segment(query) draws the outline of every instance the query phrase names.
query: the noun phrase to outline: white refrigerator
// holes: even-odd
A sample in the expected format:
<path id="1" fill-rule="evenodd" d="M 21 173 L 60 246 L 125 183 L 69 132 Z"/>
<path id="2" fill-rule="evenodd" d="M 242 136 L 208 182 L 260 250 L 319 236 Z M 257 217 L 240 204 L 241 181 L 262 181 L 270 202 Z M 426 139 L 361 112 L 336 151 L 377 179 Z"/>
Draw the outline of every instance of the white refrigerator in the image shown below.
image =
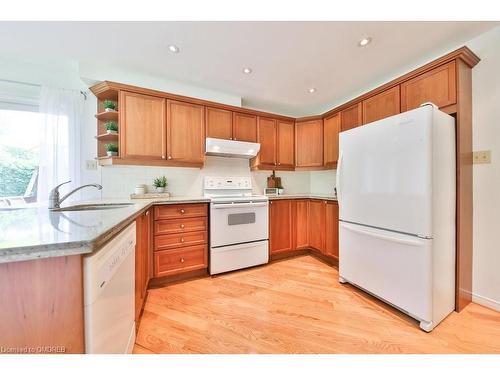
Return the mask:
<path id="1" fill-rule="evenodd" d="M 340 150 L 337 174 L 337 190 L 339 205 L 339 270 L 340 282 L 348 282 L 381 299 L 418 320 L 422 329 L 428 332 L 454 310 L 455 292 L 455 206 L 456 198 L 455 159 L 455 138 L 454 119 L 431 104 L 426 104 L 416 109 L 340 133 Z"/>

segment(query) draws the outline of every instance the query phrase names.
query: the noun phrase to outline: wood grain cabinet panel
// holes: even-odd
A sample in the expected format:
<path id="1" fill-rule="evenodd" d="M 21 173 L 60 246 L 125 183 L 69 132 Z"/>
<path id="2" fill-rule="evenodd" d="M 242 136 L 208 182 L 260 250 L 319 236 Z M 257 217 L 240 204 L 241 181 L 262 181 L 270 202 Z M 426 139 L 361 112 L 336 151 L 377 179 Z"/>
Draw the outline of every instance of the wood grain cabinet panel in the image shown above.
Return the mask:
<path id="1" fill-rule="evenodd" d="M 159 220 L 155 221 L 154 226 L 154 235 L 170 234 L 177 233 L 182 233 L 196 231 L 207 231 L 208 227 L 207 218 L 205 217 L 194 217 L 192 218 L 175 219 L 165 220 Z"/>
<path id="2" fill-rule="evenodd" d="M 200 203 L 198 204 L 186 204 L 164 205 L 159 205 L 154 207 L 154 220 L 170 219 L 181 218 L 207 216 L 207 203 Z"/>
<path id="3" fill-rule="evenodd" d="M 309 200 L 309 243 L 311 247 L 323 253 L 325 252 L 325 223 L 326 205 L 326 201 L 316 200 Z"/>
<path id="4" fill-rule="evenodd" d="M 293 169 L 294 167 L 294 152 L 295 126 L 294 122 L 288 121 L 277 120 L 277 156 L 278 166 L 280 170 L 286 168 Z"/>
<path id="5" fill-rule="evenodd" d="M 259 163 L 263 165 L 267 165 L 273 167 L 277 165 L 277 127 L 276 120 L 269 118 L 259 117 L 258 122 L 258 140 L 260 144 L 259 159 Z"/>
<path id="6" fill-rule="evenodd" d="M 339 245 L 338 241 L 339 229 L 338 206 L 337 202 L 331 201 L 326 202 L 325 223 L 325 250 L 324 254 L 328 256 L 333 257 L 338 259 L 339 251 Z"/>
<path id="7" fill-rule="evenodd" d="M 171 250 L 159 251 L 154 253 L 154 273 L 155 277 L 159 277 L 172 275 L 206 268 L 208 267 L 208 258 L 207 245 L 197 245 L 175 250 Z"/>
<path id="8" fill-rule="evenodd" d="M 233 112 L 233 138 L 234 140 L 250 142 L 257 142 L 257 116 L 243 113 Z"/>
<path id="9" fill-rule="evenodd" d="M 272 254 L 293 250 L 293 244 L 292 235 L 293 231 L 292 226 L 292 200 L 274 200 L 270 202 L 269 208 L 270 228 L 269 232 L 270 252 Z"/>
<path id="10" fill-rule="evenodd" d="M 204 162 L 205 135 L 204 116 L 204 106 L 169 100 L 167 102 L 167 146 L 168 160 L 183 162 Z"/>
<path id="11" fill-rule="evenodd" d="M 323 122 L 322 118 L 317 120 L 313 120 L 301 122 L 297 122 L 295 129 L 296 167 L 319 167 L 323 166 Z"/>
<path id="12" fill-rule="evenodd" d="M 401 110 L 402 112 L 416 108 L 426 102 L 431 102 L 441 108 L 456 103 L 456 63 L 454 61 L 435 68 L 428 72 L 420 75 L 401 84 Z"/>
<path id="13" fill-rule="evenodd" d="M 398 85 L 392 88 L 371 97 L 362 102 L 363 108 L 363 124 L 365 124 L 398 114 L 400 113 L 400 89 Z"/>
<path id="14" fill-rule="evenodd" d="M 119 154 L 121 158 L 130 159 L 164 159 L 166 154 L 166 137 L 165 108 L 166 104 L 163 98 L 123 91 L 120 92 L 119 125 L 120 142 L 119 149 Z"/>
<path id="15" fill-rule="evenodd" d="M 137 323 L 140 316 L 145 300 L 147 292 L 147 288 L 150 278 L 150 252 L 152 251 L 151 246 L 151 208 L 136 218 L 136 241 L 135 264 L 135 304 L 136 310 L 135 318 Z"/>
<path id="16" fill-rule="evenodd" d="M 232 140 L 232 121 L 233 115 L 231 111 L 210 107 L 205 107 L 205 115 L 206 133 L 206 137 L 223 139 Z"/>
<path id="17" fill-rule="evenodd" d="M 356 127 L 362 125 L 362 103 L 360 102 L 353 105 L 341 111 L 340 116 L 341 114 L 341 131 L 345 131 Z"/>
<path id="18" fill-rule="evenodd" d="M 337 165 L 339 150 L 339 143 L 340 121 L 340 114 L 338 113 L 324 119 L 324 135 L 323 139 L 324 143 L 324 167 L 334 167 Z"/>
<path id="19" fill-rule="evenodd" d="M 308 209 L 308 200 L 294 200 L 293 203 L 294 225 L 293 223 L 294 241 L 294 249 L 304 249 L 309 247 L 309 238 Z"/>

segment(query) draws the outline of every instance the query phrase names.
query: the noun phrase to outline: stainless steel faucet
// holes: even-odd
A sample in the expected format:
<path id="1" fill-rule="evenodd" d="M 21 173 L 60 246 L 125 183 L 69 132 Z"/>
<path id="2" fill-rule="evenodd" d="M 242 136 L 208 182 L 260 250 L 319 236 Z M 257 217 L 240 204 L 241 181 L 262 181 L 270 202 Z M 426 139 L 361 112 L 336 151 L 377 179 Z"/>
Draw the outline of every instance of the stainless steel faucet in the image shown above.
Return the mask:
<path id="1" fill-rule="evenodd" d="M 60 204 L 71 195 L 77 191 L 85 187 L 94 187 L 101 191 L 102 187 L 100 184 L 87 184 L 76 188 L 68 193 L 62 198 L 60 200 L 59 187 L 63 185 L 71 182 L 72 181 L 68 181 L 58 185 L 52 189 L 49 195 L 49 209 L 58 209 L 60 208 Z"/>

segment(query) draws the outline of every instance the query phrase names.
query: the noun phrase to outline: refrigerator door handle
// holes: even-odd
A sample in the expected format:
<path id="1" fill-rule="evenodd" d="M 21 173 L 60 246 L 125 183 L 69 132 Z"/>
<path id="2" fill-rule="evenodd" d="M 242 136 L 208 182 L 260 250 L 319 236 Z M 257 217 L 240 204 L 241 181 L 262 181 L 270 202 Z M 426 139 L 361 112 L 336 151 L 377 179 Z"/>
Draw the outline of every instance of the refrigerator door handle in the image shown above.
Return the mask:
<path id="1" fill-rule="evenodd" d="M 358 227 L 348 223 L 341 223 L 342 226 L 350 231 L 372 237 L 381 239 L 387 241 L 398 243 L 411 246 L 422 246 L 422 239 L 418 238 L 411 238 L 410 235 L 405 235 L 405 239 L 397 236 L 393 236 L 381 234 L 374 231 L 362 229 Z"/>
<path id="2" fill-rule="evenodd" d="M 336 184 L 337 200 L 340 205 L 341 201 L 341 174 L 342 168 L 343 152 L 341 149 L 339 152 L 339 156 L 337 168 L 336 179 Z"/>

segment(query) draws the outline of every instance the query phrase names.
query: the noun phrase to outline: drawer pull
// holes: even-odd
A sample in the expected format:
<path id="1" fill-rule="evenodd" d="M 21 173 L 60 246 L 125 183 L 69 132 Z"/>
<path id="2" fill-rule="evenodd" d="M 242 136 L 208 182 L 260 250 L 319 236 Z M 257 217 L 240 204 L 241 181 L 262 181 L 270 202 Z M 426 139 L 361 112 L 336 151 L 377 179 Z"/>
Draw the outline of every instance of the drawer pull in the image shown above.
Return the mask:
<path id="1" fill-rule="evenodd" d="M 183 263 L 185 262 L 185 259 L 184 258 L 180 258 L 180 262 Z"/>
<path id="2" fill-rule="evenodd" d="M 185 239 L 183 238 L 181 238 L 181 243 L 184 243 L 185 241 Z"/>
<path id="3" fill-rule="evenodd" d="M 185 225 L 183 224 L 181 224 L 180 227 L 182 229 L 184 229 Z"/>
<path id="4" fill-rule="evenodd" d="M 181 214 L 184 214 L 185 212 L 184 208 L 183 210 L 182 208 L 180 211 Z"/>

